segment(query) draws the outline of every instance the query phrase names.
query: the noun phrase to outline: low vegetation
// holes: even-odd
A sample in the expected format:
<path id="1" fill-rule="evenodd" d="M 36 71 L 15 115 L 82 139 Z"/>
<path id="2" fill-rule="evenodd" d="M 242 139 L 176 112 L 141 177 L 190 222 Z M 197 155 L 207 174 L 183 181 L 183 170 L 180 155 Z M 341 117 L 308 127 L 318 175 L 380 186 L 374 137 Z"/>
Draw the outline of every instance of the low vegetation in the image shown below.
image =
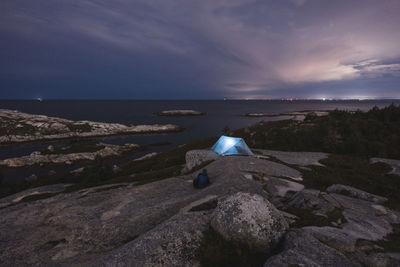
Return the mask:
<path id="1" fill-rule="evenodd" d="M 86 123 L 82 124 L 71 123 L 66 125 L 71 132 L 91 132 L 92 130 L 91 126 L 90 125 Z"/>
<path id="2" fill-rule="evenodd" d="M 346 221 L 342 213 L 342 210 L 337 208 L 326 214 L 327 217 L 321 215 L 317 215 L 313 214 L 311 210 L 305 209 L 293 208 L 289 208 L 284 211 L 297 216 L 299 218 L 290 226 L 292 227 L 299 228 L 307 226 L 316 226 L 320 227 L 327 226 L 332 226 L 340 224 L 346 222 Z"/>
<path id="3" fill-rule="evenodd" d="M 324 166 L 317 166 L 313 165 L 306 168 L 302 168 L 296 165 L 288 164 L 270 156 L 269 160 L 286 165 L 297 170 L 302 173 L 303 180 L 301 183 L 307 188 L 311 188 L 326 191 L 327 187 L 336 184 L 341 184 L 351 186 L 367 192 L 388 198 L 388 201 L 385 205 L 398 210 L 400 209 L 400 197 L 399 176 L 391 173 L 392 167 L 385 163 L 379 162 L 371 164 L 368 157 L 356 155 L 336 154 L 330 154 L 328 158 L 319 161 Z M 342 191 L 341 194 L 345 195 L 349 195 L 348 191 Z"/>
<path id="4" fill-rule="evenodd" d="M 19 135 L 30 135 L 35 133 L 35 127 L 32 126 L 18 121 L 14 121 L 3 117 L 0 117 L 0 136 Z"/>
<path id="5" fill-rule="evenodd" d="M 173 176 L 180 175 L 185 162 L 185 156 L 187 151 L 195 149 L 203 149 L 211 147 L 217 138 L 207 138 L 203 139 L 194 140 L 186 144 L 158 154 L 156 156 L 138 161 L 129 161 L 119 165 L 119 171 L 115 172 L 113 169 L 113 165 L 117 158 L 101 159 L 100 157 L 93 162 L 87 164 L 82 172 L 76 174 L 66 173 L 57 173 L 45 176 L 39 176 L 37 180 L 33 182 L 24 181 L 16 184 L 1 183 L 1 168 L 0 171 L 0 197 L 8 195 L 33 187 L 59 183 L 71 183 L 76 184 L 67 190 L 71 191 L 99 185 L 126 182 L 134 182 L 138 184 L 142 184 L 152 182 Z M 68 148 L 69 153 L 78 152 L 82 152 L 87 149 L 91 150 L 98 149 L 94 143 L 88 142 L 86 143 L 74 143 Z M 136 153 L 142 150 L 134 150 L 129 153 Z"/>
<path id="6" fill-rule="evenodd" d="M 392 174 L 388 174 L 391 170 L 390 166 L 384 163 L 378 163 L 370 164 L 368 158 L 352 155 L 331 155 L 327 158 L 320 161 L 325 166 L 310 166 L 311 170 L 298 169 L 303 173 L 303 182 L 306 187 L 324 190 L 329 186 L 333 184 L 340 184 L 352 186 L 367 192 L 378 195 L 387 197 L 389 199 L 387 205 L 397 209 L 400 207 L 400 195 L 399 176 Z"/>
<path id="7" fill-rule="evenodd" d="M 176 147 L 168 151 L 163 152 L 153 157 L 139 161 L 140 162 L 131 161 L 121 165 L 121 172 L 119 176 L 111 180 L 110 182 L 133 182 L 146 183 L 181 174 L 181 171 L 185 162 L 185 156 L 187 151 L 197 149 L 203 149 L 211 147 L 216 142 L 217 138 L 207 138 L 201 139 L 194 140 L 182 146 Z"/>
<path id="8" fill-rule="evenodd" d="M 319 117 L 312 114 L 307 115 L 303 122 L 292 120 L 287 120 L 271 122 L 261 122 L 247 128 L 241 129 L 231 132 L 232 135 L 239 136 L 245 139 L 249 146 L 254 148 L 290 151 L 319 151 L 340 154 L 350 154 L 400 159 L 400 106 L 393 105 L 380 109 L 376 107 L 367 112 L 356 111 L 352 112 L 336 110 L 329 112 L 329 115 Z"/>
<path id="9" fill-rule="evenodd" d="M 393 232 L 386 236 L 384 240 L 382 240 L 375 242 L 376 244 L 384 249 L 384 251 L 389 252 L 400 252 L 400 224 L 391 225 L 393 226 Z"/>

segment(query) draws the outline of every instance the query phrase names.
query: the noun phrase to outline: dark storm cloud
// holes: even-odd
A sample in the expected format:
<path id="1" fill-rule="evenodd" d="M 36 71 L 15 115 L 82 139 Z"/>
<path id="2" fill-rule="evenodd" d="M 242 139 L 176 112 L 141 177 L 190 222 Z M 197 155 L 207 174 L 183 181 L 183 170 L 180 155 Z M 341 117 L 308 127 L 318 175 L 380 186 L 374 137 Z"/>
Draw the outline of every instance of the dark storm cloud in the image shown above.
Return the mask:
<path id="1" fill-rule="evenodd" d="M 220 98 L 225 96 L 235 98 L 320 97 L 327 95 L 334 97 L 400 97 L 400 47 L 400 15 L 400 2 L 394 0 L 374 1 L 364 0 L 344 1 L 294 0 L 272 1 L 210 1 L 167 1 L 155 0 L 125 1 L 79 0 L 32 1 L 2 0 L 0 7 L 0 98 L 30 98 L 34 97 L 67 98 Z"/>

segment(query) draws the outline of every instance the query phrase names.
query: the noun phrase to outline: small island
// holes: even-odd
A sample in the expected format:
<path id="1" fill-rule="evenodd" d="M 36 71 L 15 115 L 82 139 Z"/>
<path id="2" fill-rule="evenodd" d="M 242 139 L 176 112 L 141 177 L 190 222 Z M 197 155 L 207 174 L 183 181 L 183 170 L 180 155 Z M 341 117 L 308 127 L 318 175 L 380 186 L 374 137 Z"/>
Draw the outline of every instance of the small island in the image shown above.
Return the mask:
<path id="1" fill-rule="evenodd" d="M 310 115 L 321 116 L 325 116 L 329 114 L 329 111 L 296 111 L 294 112 L 276 113 L 248 113 L 244 115 L 247 117 L 270 117 L 289 116 L 305 116 Z"/>
<path id="2" fill-rule="evenodd" d="M 166 111 L 161 111 L 157 113 L 155 113 L 159 116 L 198 116 L 205 115 L 205 113 L 203 112 L 198 111 L 194 110 L 164 110 Z"/>
<path id="3" fill-rule="evenodd" d="M 77 143 L 68 147 L 64 147 L 60 149 L 56 149 L 50 144 L 47 149 L 42 151 L 35 151 L 28 155 L 14 158 L 8 158 L 0 161 L 0 167 L 6 166 L 4 167 L 14 168 L 38 165 L 43 167 L 46 164 L 62 164 L 71 165 L 76 162 L 87 162 L 94 161 L 97 159 L 110 158 L 112 157 L 117 158 L 131 151 L 132 154 L 144 149 L 136 144 L 114 145 L 110 144 L 89 142 L 87 143 Z"/>

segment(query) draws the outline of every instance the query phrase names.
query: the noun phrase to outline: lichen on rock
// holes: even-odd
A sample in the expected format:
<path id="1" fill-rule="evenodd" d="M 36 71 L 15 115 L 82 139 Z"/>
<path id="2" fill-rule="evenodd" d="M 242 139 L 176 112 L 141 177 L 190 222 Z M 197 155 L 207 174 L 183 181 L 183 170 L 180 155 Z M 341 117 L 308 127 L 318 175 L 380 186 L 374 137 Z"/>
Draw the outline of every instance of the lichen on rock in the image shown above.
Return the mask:
<path id="1" fill-rule="evenodd" d="M 259 195 L 240 192 L 226 198 L 224 201 L 219 202 L 212 216 L 211 223 L 212 228 L 223 236 L 227 240 L 234 242 L 240 245 L 244 245 L 256 251 L 268 251 L 277 243 L 288 227 L 287 222 L 277 209 L 266 199 Z"/>

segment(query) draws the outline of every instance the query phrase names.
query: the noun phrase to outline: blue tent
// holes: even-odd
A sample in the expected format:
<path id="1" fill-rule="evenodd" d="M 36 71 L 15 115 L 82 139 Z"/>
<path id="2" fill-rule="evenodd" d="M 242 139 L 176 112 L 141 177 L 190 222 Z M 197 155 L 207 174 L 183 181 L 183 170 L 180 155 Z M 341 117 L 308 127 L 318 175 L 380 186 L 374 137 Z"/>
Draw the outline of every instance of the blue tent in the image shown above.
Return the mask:
<path id="1" fill-rule="evenodd" d="M 231 137 L 227 136 L 221 136 L 217 142 L 216 142 L 212 148 L 213 151 L 218 154 L 222 156 L 233 155 L 253 155 L 253 154 L 245 142 L 242 138 Z"/>

